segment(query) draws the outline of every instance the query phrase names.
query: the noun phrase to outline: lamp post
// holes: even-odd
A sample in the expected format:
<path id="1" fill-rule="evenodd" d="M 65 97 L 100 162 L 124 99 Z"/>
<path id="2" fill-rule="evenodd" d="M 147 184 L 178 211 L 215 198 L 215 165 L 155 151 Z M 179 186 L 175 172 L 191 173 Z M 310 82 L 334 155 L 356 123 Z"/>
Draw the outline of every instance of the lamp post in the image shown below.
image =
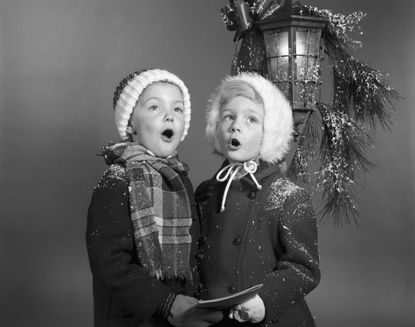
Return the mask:
<path id="1" fill-rule="evenodd" d="M 293 5 L 291 0 L 286 0 L 281 8 L 274 14 L 264 20 L 259 21 L 257 25 L 261 30 L 264 38 L 267 70 L 266 77 L 282 90 L 291 103 L 293 111 L 296 136 L 295 140 L 298 141 L 310 116 L 316 109 L 316 104 L 320 98 L 321 72 L 320 68 L 321 54 L 321 33 L 327 22 L 326 19 L 302 15 L 292 12 Z"/>

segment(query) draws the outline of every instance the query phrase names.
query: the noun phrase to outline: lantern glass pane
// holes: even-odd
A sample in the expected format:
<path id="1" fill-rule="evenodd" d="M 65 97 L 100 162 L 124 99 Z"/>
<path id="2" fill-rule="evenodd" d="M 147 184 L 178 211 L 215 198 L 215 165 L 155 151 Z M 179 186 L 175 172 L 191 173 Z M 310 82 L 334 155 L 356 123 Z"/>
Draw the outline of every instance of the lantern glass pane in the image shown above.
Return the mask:
<path id="1" fill-rule="evenodd" d="M 296 31 L 296 54 L 303 55 L 318 56 L 320 48 L 320 30 L 308 29 L 302 29 Z"/>
<path id="2" fill-rule="evenodd" d="M 272 81 L 277 81 L 278 79 L 278 58 L 269 58 L 267 61 L 267 66 L 268 78 Z"/>
<path id="3" fill-rule="evenodd" d="M 306 92 L 305 87 L 303 82 L 297 82 L 294 89 L 294 102 L 304 103 L 306 98 Z"/>
<path id="4" fill-rule="evenodd" d="M 308 54 L 313 56 L 317 56 L 319 55 L 320 47 L 320 30 L 309 30 L 308 41 Z"/>
<path id="5" fill-rule="evenodd" d="M 297 56 L 295 60 L 295 63 L 296 79 L 302 81 L 306 79 L 307 75 L 307 57 L 305 56 Z"/>
<path id="6" fill-rule="evenodd" d="M 265 47 L 267 57 L 284 56 L 289 56 L 288 31 L 272 30 L 264 31 L 264 35 Z"/>
<path id="7" fill-rule="evenodd" d="M 282 31 L 277 34 L 277 52 L 278 56 L 288 56 L 289 54 L 289 38 L 288 31 Z"/>
<path id="8" fill-rule="evenodd" d="M 311 82 L 306 84 L 306 97 L 305 101 L 306 103 L 306 107 L 311 108 L 315 105 L 317 97 L 317 87 L 316 83 Z"/>
<path id="9" fill-rule="evenodd" d="M 289 58 L 287 57 L 279 57 L 275 58 L 269 58 L 267 61 L 268 78 L 273 81 L 284 81 L 288 80 L 289 76 Z"/>
<path id="10" fill-rule="evenodd" d="M 306 78 L 307 80 L 316 82 L 320 80 L 320 61 L 315 57 L 308 57 L 307 70 L 307 74 Z"/>
<path id="11" fill-rule="evenodd" d="M 284 81 L 289 79 L 289 67 L 290 69 L 289 62 L 289 58 L 287 57 L 282 57 L 278 58 L 278 72 L 277 70 L 278 77 L 280 80 L 284 80 Z"/>
<path id="12" fill-rule="evenodd" d="M 312 81 L 317 82 L 320 78 L 319 62 L 316 57 L 306 56 L 297 56 L 295 60 L 295 62 L 296 76 L 297 80 L 306 81 Z"/>
<path id="13" fill-rule="evenodd" d="M 307 55 L 308 53 L 308 32 L 306 31 L 296 31 L 296 37 L 295 42 L 296 54 L 299 55 Z"/>

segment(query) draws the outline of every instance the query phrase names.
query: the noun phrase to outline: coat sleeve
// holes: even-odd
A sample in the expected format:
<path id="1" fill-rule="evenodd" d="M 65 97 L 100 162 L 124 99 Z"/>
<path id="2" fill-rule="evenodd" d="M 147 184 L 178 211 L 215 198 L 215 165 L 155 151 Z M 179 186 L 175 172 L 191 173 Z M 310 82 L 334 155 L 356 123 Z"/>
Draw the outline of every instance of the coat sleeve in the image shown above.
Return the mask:
<path id="1" fill-rule="evenodd" d="M 128 185 L 125 179 L 105 176 L 94 190 L 88 213 L 88 218 L 86 236 L 87 247 L 90 265 L 94 280 L 103 286 L 112 298 L 116 299 L 124 314 L 133 314 L 139 321 L 147 321 L 156 310 L 163 300 L 169 293 L 169 289 L 161 282 L 150 276 L 146 269 L 139 265 L 136 253 L 133 228 L 129 213 L 129 206 Z"/>
<path id="2" fill-rule="evenodd" d="M 297 302 L 317 286 L 320 280 L 319 259 L 317 243 L 317 225 L 314 212 L 310 198 L 306 191 L 298 187 L 291 195 L 286 198 L 283 207 L 278 225 L 278 237 L 282 251 L 277 263 L 276 270 L 266 276 L 264 281 L 264 285 L 259 294 L 264 302 L 266 310 L 266 321 L 277 321 L 282 314 L 293 304 Z"/>

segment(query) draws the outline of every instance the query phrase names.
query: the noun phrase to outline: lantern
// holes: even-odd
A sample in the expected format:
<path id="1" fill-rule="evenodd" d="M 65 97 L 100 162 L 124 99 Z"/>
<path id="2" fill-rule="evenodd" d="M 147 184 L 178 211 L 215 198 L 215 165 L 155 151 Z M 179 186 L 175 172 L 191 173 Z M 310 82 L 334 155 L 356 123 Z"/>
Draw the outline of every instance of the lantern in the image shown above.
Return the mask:
<path id="1" fill-rule="evenodd" d="M 297 142 L 310 116 L 316 109 L 316 104 L 320 98 L 320 84 L 321 38 L 321 33 L 326 24 L 326 19 L 294 14 L 292 8 L 293 8 L 292 1 L 286 0 L 283 5 L 275 14 L 264 20 L 258 21 L 258 27 L 262 30 L 264 39 L 265 47 L 267 72 L 266 77 L 270 80 L 275 83 L 278 88 L 283 91 L 291 103 L 294 115 L 294 122 Z"/>

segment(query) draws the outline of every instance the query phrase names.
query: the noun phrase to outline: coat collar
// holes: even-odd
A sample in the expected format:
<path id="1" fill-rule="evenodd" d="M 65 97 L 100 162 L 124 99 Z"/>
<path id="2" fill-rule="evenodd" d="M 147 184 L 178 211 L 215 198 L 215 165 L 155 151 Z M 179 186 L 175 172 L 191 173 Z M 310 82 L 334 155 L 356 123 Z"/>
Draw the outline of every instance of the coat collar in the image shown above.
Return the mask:
<path id="1" fill-rule="evenodd" d="M 265 162 L 260 159 L 257 170 L 254 175 L 259 183 L 261 184 L 263 180 L 267 178 L 268 176 L 272 175 L 283 176 L 280 169 L 280 165 L 277 163 L 273 164 Z M 216 188 L 223 183 L 217 181 L 216 178 L 217 173 L 225 166 L 229 165 L 229 161 L 225 160 L 220 167 L 209 181 L 209 189 L 212 190 Z M 248 174 L 243 177 L 240 180 L 254 188 L 256 188 L 255 184 Z"/>

